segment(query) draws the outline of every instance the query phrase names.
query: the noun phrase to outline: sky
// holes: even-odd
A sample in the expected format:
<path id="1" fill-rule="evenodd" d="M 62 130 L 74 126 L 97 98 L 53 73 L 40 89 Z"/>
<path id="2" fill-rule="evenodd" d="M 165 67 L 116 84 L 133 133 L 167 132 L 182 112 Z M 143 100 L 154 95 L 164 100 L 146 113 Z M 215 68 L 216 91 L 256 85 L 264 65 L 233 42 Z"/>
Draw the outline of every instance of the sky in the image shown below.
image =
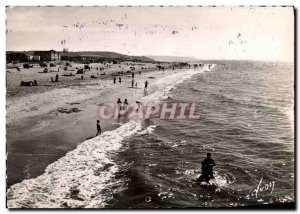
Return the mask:
<path id="1" fill-rule="evenodd" d="M 71 51 L 111 51 L 131 55 L 148 55 L 181 56 L 195 57 L 199 59 L 259 60 L 284 61 L 294 61 L 294 12 L 292 7 L 170 7 L 59 7 L 28 7 L 6 7 L 6 42 L 8 51 L 43 50 L 53 49 L 59 51 L 66 47 Z"/>

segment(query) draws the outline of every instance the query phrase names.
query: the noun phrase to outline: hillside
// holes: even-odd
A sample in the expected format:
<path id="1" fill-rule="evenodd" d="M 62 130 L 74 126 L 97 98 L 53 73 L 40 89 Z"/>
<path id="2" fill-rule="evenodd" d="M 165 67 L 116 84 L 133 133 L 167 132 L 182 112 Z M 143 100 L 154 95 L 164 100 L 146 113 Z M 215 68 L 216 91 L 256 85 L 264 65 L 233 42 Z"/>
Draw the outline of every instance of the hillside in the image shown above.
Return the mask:
<path id="1" fill-rule="evenodd" d="M 78 52 L 61 52 L 61 56 L 71 56 L 69 57 L 78 56 L 93 57 L 97 57 L 105 59 L 114 59 L 125 60 L 150 61 L 154 61 L 156 60 L 143 56 L 133 56 L 121 54 L 114 52 L 95 51 L 80 51 Z"/>

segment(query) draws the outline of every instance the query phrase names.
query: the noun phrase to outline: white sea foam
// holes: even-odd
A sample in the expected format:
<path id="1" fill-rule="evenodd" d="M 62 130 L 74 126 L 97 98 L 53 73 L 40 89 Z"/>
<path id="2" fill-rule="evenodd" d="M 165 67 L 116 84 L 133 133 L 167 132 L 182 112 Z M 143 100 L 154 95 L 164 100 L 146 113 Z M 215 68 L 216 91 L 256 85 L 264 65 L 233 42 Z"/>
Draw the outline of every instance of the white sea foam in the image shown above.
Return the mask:
<path id="1" fill-rule="evenodd" d="M 23 181 L 10 187 L 7 191 L 7 204 L 9 208 L 62 208 L 67 207 L 76 208 L 80 207 L 91 208 L 105 207 L 107 201 L 112 198 L 112 194 L 119 191 L 117 187 L 121 187 L 121 180 L 116 180 L 114 176 L 118 170 L 118 166 L 112 161 L 111 156 L 118 151 L 122 144 L 123 139 L 132 135 L 141 130 L 141 121 L 132 120 L 115 130 L 104 132 L 102 135 L 83 142 L 78 147 L 47 167 L 44 174 L 36 178 Z"/>
<path id="2" fill-rule="evenodd" d="M 156 125 L 152 125 L 150 126 L 149 126 L 144 130 L 140 132 L 137 133 L 137 135 L 139 135 L 152 134 L 154 131 L 156 127 Z"/>

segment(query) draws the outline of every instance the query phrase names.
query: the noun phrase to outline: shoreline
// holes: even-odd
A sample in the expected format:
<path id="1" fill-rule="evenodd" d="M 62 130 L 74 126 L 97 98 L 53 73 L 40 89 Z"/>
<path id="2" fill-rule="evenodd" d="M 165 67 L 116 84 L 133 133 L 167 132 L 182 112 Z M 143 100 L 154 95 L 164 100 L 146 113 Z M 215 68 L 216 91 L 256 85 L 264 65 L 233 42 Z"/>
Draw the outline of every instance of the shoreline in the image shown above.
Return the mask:
<path id="1" fill-rule="evenodd" d="M 48 112 L 28 117 L 22 118 L 21 122 L 14 126 L 7 126 L 7 185 L 8 187 L 27 178 L 32 178 L 37 176 L 44 172 L 45 167 L 64 155 L 69 151 L 74 149 L 81 143 L 96 134 L 96 130 L 97 110 L 102 103 L 112 102 L 116 102 L 116 98 L 120 97 L 123 102 L 123 98 L 128 98 L 129 102 L 139 99 L 145 95 L 142 88 L 134 89 L 125 86 L 127 90 L 121 90 L 124 84 L 130 86 L 130 77 L 121 84 L 117 83 L 115 87 L 111 81 L 107 81 L 113 86 L 107 88 L 100 93 L 95 92 L 88 98 L 81 100 L 79 104 L 65 104 L 65 102 L 61 102 L 62 106 L 57 105 L 55 109 Z M 177 73 L 185 75 L 185 70 L 176 70 L 156 71 L 145 73 L 138 77 L 142 83 L 139 86 L 146 80 L 150 81 L 150 87 L 147 94 L 151 94 L 160 88 L 164 87 L 160 79 Z M 120 122 L 112 120 L 101 120 L 102 132 L 116 129 L 124 122 L 122 117 Z M 68 114 L 57 112 L 56 108 L 65 106 L 77 108 L 82 111 Z M 53 154 L 49 154 L 45 151 L 52 151 L 54 147 L 58 151 Z M 34 166 L 35 161 L 39 161 L 40 158 L 42 160 L 39 166 Z M 32 157 L 33 154 L 38 154 L 39 158 Z M 149 79 L 149 76 L 156 78 L 154 79 Z M 14 172 L 21 171 L 18 173 Z"/>

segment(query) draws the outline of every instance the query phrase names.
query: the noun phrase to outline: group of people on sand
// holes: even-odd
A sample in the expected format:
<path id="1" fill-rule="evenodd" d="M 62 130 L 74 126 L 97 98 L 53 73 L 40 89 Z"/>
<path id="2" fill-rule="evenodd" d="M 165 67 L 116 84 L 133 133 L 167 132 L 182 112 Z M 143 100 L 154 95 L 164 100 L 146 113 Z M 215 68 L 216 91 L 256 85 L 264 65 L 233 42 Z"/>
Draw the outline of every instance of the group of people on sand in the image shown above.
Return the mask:
<path id="1" fill-rule="evenodd" d="M 113 79 L 113 83 L 116 84 L 117 79 L 115 76 Z M 119 80 L 120 85 L 122 82 L 122 81 L 121 77 L 118 78 Z"/>

